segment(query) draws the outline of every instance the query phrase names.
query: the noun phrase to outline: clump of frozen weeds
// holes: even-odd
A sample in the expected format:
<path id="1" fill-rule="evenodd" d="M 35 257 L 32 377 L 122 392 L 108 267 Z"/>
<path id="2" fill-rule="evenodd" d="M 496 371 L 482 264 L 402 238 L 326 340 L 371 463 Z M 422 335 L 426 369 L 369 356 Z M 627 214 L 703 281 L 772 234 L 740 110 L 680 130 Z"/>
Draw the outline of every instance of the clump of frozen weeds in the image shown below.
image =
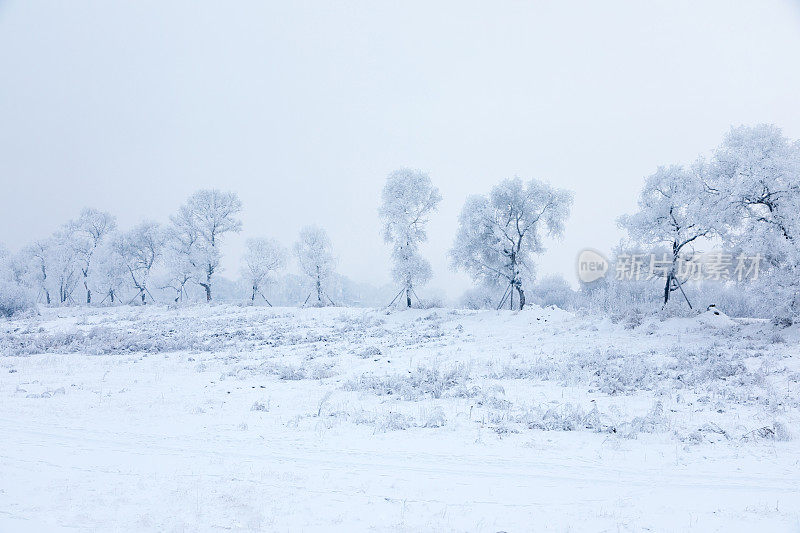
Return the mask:
<path id="1" fill-rule="evenodd" d="M 596 406 L 587 412 L 580 406 L 568 403 L 561 405 L 544 408 L 538 407 L 529 410 L 522 415 L 521 420 L 529 429 L 537 429 L 549 431 L 573 431 L 583 429 L 601 431 L 604 427 L 600 420 L 600 416 Z"/>
<path id="2" fill-rule="evenodd" d="M 378 375 L 370 373 L 365 373 L 344 383 L 343 389 L 351 391 L 368 391 L 380 396 L 392 396 L 401 400 L 415 401 L 427 398 L 441 398 L 445 396 L 452 396 L 455 390 L 463 391 L 465 383 L 470 375 L 468 366 L 462 363 L 456 363 L 444 368 L 437 366 L 420 366 L 403 374 L 390 374 Z"/>
<path id="3" fill-rule="evenodd" d="M 251 411 L 257 411 L 268 412 L 270 409 L 270 403 L 268 399 L 266 402 L 258 401 L 259 400 L 255 401 L 251 407 Z"/>
<path id="4" fill-rule="evenodd" d="M 663 432 L 668 430 L 668 423 L 662 403 L 658 400 L 651 408 L 646 415 L 633 418 L 630 422 L 624 423 L 620 426 L 618 430 L 621 435 L 627 438 L 636 438 L 639 433 L 654 433 Z"/>

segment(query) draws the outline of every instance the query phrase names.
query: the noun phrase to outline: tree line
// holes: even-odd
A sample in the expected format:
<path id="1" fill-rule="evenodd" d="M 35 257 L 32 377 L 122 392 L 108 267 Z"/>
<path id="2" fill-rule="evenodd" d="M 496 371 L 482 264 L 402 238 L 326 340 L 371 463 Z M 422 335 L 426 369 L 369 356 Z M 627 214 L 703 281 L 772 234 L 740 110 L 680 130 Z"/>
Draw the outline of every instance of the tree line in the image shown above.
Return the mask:
<path id="1" fill-rule="evenodd" d="M 800 257 L 800 143 L 788 139 L 773 125 L 732 128 L 719 147 L 689 165 L 661 166 L 645 180 L 636 211 L 617 220 L 628 236 L 615 250 L 615 255 L 631 249 L 662 250 L 668 262 L 659 275 L 661 288 L 653 290 L 653 284 L 622 284 L 608 276 L 602 283 L 582 287 L 582 295 L 603 291 L 608 299 L 618 298 L 624 291 L 646 290 L 667 306 L 674 291 L 685 292 L 678 264 L 697 256 L 699 245 L 717 245 L 763 257 L 765 266 L 758 291 L 785 312 L 796 313 L 798 305 L 798 272 Z M 201 189 L 190 196 L 165 225 L 146 220 L 126 231 L 120 231 L 112 214 L 87 207 L 47 238 L 35 241 L 14 255 L 3 251 L 0 296 L 17 303 L 29 298 L 47 305 L 148 303 L 154 300 L 152 284 L 171 293 L 175 303 L 186 300 L 188 287 L 200 287 L 206 301 L 212 301 L 222 258 L 221 246 L 229 234 L 241 231 L 242 202 L 234 192 Z M 571 211 L 574 193 L 538 180 L 515 177 L 501 181 L 487 193 L 468 196 L 461 211 L 450 257 L 452 268 L 467 273 L 496 300 L 497 307 L 524 308 L 535 279 L 535 256 L 544 252 L 544 237 L 561 238 Z M 422 256 L 421 246 L 427 239 L 426 226 L 443 198 L 427 173 L 402 167 L 387 176 L 378 211 L 385 241 L 391 246 L 391 276 L 397 287 L 390 305 L 399 302 L 409 307 L 421 301 L 416 291 L 432 278 L 430 263 Z M 309 292 L 302 305 L 334 305 L 326 287 L 337 265 L 330 240 L 323 227 L 303 227 L 292 251 Z M 262 299 L 271 305 L 267 287 L 287 264 L 290 253 L 273 238 L 248 239 L 240 271 L 251 302 Z"/>

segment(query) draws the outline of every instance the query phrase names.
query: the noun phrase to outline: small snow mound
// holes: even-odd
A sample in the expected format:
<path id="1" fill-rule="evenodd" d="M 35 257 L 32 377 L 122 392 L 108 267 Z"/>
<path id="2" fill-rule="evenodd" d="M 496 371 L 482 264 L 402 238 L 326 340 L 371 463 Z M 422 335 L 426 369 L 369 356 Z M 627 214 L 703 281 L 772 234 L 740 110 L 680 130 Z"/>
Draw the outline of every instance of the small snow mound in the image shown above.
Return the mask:
<path id="1" fill-rule="evenodd" d="M 697 316 L 696 321 L 706 326 L 717 328 L 724 328 L 733 326 L 735 323 L 730 317 L 714 306 L 709 306 L 709 309 L 705 312 Z"/>

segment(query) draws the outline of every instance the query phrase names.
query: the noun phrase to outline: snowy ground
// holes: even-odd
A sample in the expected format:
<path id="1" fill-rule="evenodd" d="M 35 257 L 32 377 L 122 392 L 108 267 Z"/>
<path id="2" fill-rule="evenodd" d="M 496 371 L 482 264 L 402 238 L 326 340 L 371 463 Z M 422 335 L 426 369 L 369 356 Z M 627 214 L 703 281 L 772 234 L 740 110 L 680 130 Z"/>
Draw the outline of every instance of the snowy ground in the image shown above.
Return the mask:
<path id="1" fill-rule="evenodd" d="M 800 330 L 706 314 L 692 319 L 611 320 L 535 308 L 520 313 L 452 310 L 274 309 L 225 306 L 181 308 L 44 309 L 40 317 L 0 321 L 0 531 L 300 531 L 304 530 L 491 531 L 800 531 Z"/>

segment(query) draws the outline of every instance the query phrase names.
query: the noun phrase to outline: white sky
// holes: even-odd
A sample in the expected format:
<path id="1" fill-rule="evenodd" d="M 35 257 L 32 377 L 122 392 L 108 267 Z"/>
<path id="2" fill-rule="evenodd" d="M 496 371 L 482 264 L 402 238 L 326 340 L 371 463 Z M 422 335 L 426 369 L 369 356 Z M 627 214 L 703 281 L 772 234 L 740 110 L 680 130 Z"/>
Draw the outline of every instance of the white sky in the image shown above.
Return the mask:
<path id="1" fill-rule="evenodd" d="M 463 200 L 508 176 L 536 177 L 575 191 L 575 204 L 564 240 L 551 244 L 541 263 L 542 272 L 561 272 L 573 280 L 576 253 L 588 246 L 607 251 L 620 239 L 614 218 L 633 208 L 643 177 L 660 164 L 689 161 L 718 144 L 731 124 L 775 122 L 791 137 L 800 138 L 800 3 L 796 1 L 414 2 L 329 2 L 73 1 L 0 0 L 0 241 L 13 250 L 48 233 L 88 204 L 115 213 L 124 229 L 146 217 L 163 222 L 194 189 L 208 186 L 237 191 L 244 203 L 244 231 L 227 242 L 226 275 L 234 278 L 245 237 L 273 236 L 290 246 L 302 225 L 313 222 L 328 228 L 339 258 L 339 271 L 353 278 L 378 284 L 388 281 L 388 247 L 382 243 L 376 210 L 385 174 L 402 165 L 427 170 L 445 197 L 429 228 L 430 241 L 425 251 L 436 275 L 431 285 L 454 296 L 471 284 L 465 276 L 450 272 L 447 257 Z"/>

